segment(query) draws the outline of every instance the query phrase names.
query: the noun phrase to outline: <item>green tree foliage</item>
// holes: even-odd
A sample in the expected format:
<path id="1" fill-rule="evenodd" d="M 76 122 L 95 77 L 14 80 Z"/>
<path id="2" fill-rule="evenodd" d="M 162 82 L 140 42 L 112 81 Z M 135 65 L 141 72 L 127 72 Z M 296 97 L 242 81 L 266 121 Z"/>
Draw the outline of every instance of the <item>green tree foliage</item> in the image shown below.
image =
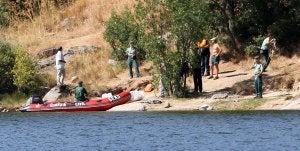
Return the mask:
<path id="1" fill-rule="evenodd" d="M 5 27 L 7 27 L 9 25 L 8 16 L 8 11 L 9 11 L 7 7 L 3 1 L 4 0 L 0 0 L 0 26 Z"/>
<path id="2" fill-rule="evenodd" d="M 12 71 L 14 79 L 14 84 L 18 87 L 19 91 L 23 92 L 27 94 L 35 92 L 39 88 L 40 84 L 40 81 L 38 75 L 37 67 L 37 63 L 30 58 L 29 54 L 20 48 L 16 48 L 15 53 L 15 64 Z"/>
<path id="3" fill-rule="evenodd" d="M 0 40 L 0 93 L 8 92 L 12 92 L 16 87 L 13 84 L 13 76 L 12 72 L 11 72 L 14 66 L 15 55 L 13 51 L 13 47 L 8 43 L 3 40 Z"/>
<path id="4" fill-rule="evenodd" d="M 130 12 L 127 9 L 122 15 L 113 14 L 107 25 L 106 34 L 106 39 L 111 45 L 114 51 L 124 55 L 120 58 L 125 57 L 124 51 L 131 39 L 137 40 L 137 42 L 146 52 L 146 58 L 152 61 L 158 70 L 163 63 L 168 70 L 159 70 L 162 77 L 168 81 L 167 88 L 173 93 L 178 96 L 185 96 L 185 83 L 186 79 L 181 77 L 182 66 L 185 62 L 189 62 L 193 57 L 192 50 L 195 49 L 195 43 L 201 38 L 211 38 L 216 36 L 226 42 L 225 44 L 231 51 L 233 55 L 243 55 L 244 53 L 253 54 L 260 46 L 268 31 L 272 32 L 278 40 L 278 45 L 283 46 L 297 44 L 299 41 L 299 13 L 298 9 L 299 5 L 297 0 L 288 1 L 274 0 L 140 0 L 136 5 L 134 11 Z"/>
<path id="5" fill-rule="evenodd" d="M 299 32 L 300 27 L 299 20 L 300 20 L 299 11 L 300 1 L 298 0 L 283 1 L 279 0 L 224 0 L 220 1 L 216 0 L 210 0 L 210 5 L 211 9 L 214 13 L 217 19 L 215 23 L 215 27 L 218 27 L 220 33 L 225 33 L 230 39 L 229 46 L 237 53 L 243 53 L 243 49 L 252 43 L 257 43 L 253 40 L 257 38 L 254 37 L 267 36 L 268 31 L 274 34 L 275 37 L 278 41 L 279 46 L 286 49 L 286 46 L 295 45 L 299 42 L 300 30 Z"/>
<path id="6" fill-rule="evenodd" d="M 113 49 L 113 50 L 112 54 L 114 58 L 118 60 L 122 60 L 126 59 L 127 56 L 125 52 L 126 48 L 128 48 L 130 40 L 131 41 L 133 41 L 139 49 L 139 42 L 141 37 L 143 33 L 143 31 L 139 25 L 136 22 L 133 15 L 129 10 L 128 7 L 125 12 L 123 14 L 119 15 L 114 12 L 113 12 L 111 17 L 107 24 L 107 26 L 106 30 L 104 34 L 104 38 L 109 42 Z M 141 48 L 138 55 L 143 58 L 144 54 L 144 52 Z"/>

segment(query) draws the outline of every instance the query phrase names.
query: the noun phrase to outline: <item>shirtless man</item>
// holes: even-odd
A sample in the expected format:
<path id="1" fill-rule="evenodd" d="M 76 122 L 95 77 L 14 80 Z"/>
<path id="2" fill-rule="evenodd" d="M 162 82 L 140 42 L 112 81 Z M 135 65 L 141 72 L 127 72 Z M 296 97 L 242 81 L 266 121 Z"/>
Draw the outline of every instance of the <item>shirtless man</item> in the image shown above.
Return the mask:
<path id="1" fill-rule="evenodd" d="M 219 66 L 218 66 L 220 59 L 220 54 L 222 51 L 218 43 L 217 44 L 217 39 L 215 38 L 213 38 L 211 39 L 212 43 L 212 50 L 213 54 L 211 58 L 211 64 L 210 68 L 211 70 L 211 74 L 208 79 L 211 79 L 212 78 L 215 80 L 219 78 L 218 73 L 219 75 Z M 214 66 L 216 69 L 216 76 L 213 78 L 214 71 Z"/>

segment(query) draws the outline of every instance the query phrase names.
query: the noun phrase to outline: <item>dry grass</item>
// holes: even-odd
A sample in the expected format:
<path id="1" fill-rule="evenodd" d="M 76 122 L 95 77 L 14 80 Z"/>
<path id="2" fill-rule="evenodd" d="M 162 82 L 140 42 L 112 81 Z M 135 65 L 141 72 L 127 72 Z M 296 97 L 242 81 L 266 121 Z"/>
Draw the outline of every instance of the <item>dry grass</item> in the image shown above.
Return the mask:
<path id="1" fill-rule="evenodd" d="M 30 21 L 24 22 L 15 22 L 13 27 L 9 27 L 8 29 L 4 29 L 0 32 L 2 36 L 11 41 L 15 41 L 16 43 L 20 44 L 30 52 L 34 52 L 41 49 L 55 46 L 59 45 L 66 46 L 73 39 L 79 38 L 85 36 L 92 35 L 91 37 L 92 45 L 96 38 L 98 45 L 107 45 L 102 36 L 105 27 L 105 23 L 109 18 L 113 9 L 117 12 L 121 12 L 127 6 L 132 7 L 136 0 L 121 0 L 123 1 L 115 0 L 77 0 L 74 4 L 67 8 L 62 10 L 57 10 L 50 6 L 50 8 L 45 10 L 41 15 L 34 18 Z M 62 22 L 68 18 L 72 18 L 70 24 L 72 30 L 67 32 L 64 28 L 61 27 Z M 99 37 L 95 38 L 94 34 L 95 36 L 96 33 Z M 76 43 L 80 45 L 80 41 Z"/>
<path id="2" fill-rule="evenodd" d="M 219 100 L 215 102 L 212 103 L 212 106 L 214 106 L 214 109 L 219 110 L 254 110 L 258 107 L 264 104 L 268 101 L 270 101 L 267 99 L 243 99 L 239 100 Z"/>
<path id="3" fill-rule="evenodd" d="M 102 87 L 107 83 L 102 83 L 98 81 L 107 81 L 112 78 L 116 77 L 116 75 L 115 71 L 112 66 L 107 64 L 110 54 L 108 54 L 108 51 L 99 50 L 99 51 L 94 53 L 88 54 L 78 55 L 72 59 L 67 69 L 68 75 L 67 74 L 67 79 L 69 79 L 73 76 L 78 76 L 80 80 L 84 80 L 87 85 L 90 85 L 90 88 L 96 90 Z"/>
<path id="4" fill-rule="evenodd" d="M 2 36 L 10 41 L 21 45 L 31 53 L 35 54 L 40 50 L 51 47 L 63 46 L 65 48 L 84 45 L 100 46 L 102 50 L 94 54 L 79 55 L 74 58 L 71 63 L 67 65 L 67 80 L 76 75 L 87 83 L 91 89 L 100 89 L 104 87 L 105 84 L 98 81 L 106 81 L 111 78 L 116 76 L 115 73 L 120 71 L 120 67 L 112 67 L 106 63 L 110 57 L 110 47 L 103 38 L 103 34 L 105 30 L 105 24 L 111 16 L 112 11 L 119 13 L 123 11 L 125 7 L 132 7 L 136 0 L 77 0 L 74 4 L 62 10 L 57 10 L 51 5 L 49 9 L 45 9 L 41 15 L 36 17 L 29 21 L 23 22 L 15 22 L 13 26 L 6 29 L 2 29 L 0 33 Z M 52 79 L 56 77 L 56 74 L 51 74 Z M 63 26 L 65 22 L 67 27 Z"/>

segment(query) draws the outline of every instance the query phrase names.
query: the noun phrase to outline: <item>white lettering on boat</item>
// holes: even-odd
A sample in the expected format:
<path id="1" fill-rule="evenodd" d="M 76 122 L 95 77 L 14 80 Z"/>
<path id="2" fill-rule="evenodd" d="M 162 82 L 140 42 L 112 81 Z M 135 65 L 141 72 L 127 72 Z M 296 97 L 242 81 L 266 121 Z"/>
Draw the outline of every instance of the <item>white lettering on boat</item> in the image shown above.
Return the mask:
<path id="1" fill-rule="evenodd" d="M 76 101 L 75 106 L 85 106 L 85 103 L 83 102 L 77 102 Z"/>
<path id="2" fill-rule="evenodd" d="M 54 104 L 50 104 L 50 107 L 66 107 L 66 103 L 56 103 Z"/>
<path id="3" fill-rule="evenodd" d="M 110 102 L 114 102 L 120 99 L 122 97 L 120 95 L 117 95 L 113 96 L 108 98 L 108 99 Z"/>

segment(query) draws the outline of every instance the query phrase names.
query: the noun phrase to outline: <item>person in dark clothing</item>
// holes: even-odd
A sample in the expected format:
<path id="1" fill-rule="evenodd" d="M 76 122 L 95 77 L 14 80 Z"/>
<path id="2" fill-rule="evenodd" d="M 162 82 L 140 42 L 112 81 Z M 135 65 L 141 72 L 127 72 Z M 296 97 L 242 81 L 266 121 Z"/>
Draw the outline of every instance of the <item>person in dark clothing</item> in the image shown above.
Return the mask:
<path id="1" fill-rule="evenodd" d="M 209 64 L 210 54 L 210 47 L 209 42 L 205 39 L 204 38 L 198 46 L 199 49 L 201 49 L 201 72 L 202 76 L 209 76 L 210 74 L 210 68 Z M 206 74 L 205 72 L 206 70 Z"/>
<path id="2" fill-rule="evenodd" d="M 87 91 L 86 90 L 83 86 L 83 82 L 81 80 L 78 84 L 78 85 L 75 90 L 75 95 L 76 101 L 81 101 L 82 102 L 87 100 L 86 95 L 87 95 Z"/>
<path id="3" fill-rule="evenodd" d="M 202 93 L 202 80 L 201 63 L 201 53 L 199 49 L 194 49 L 193 52 L 191 64 L 192 63 L 193 78 L 194 82 L 194 93 L 198 93 L 198 92 Z"/>

